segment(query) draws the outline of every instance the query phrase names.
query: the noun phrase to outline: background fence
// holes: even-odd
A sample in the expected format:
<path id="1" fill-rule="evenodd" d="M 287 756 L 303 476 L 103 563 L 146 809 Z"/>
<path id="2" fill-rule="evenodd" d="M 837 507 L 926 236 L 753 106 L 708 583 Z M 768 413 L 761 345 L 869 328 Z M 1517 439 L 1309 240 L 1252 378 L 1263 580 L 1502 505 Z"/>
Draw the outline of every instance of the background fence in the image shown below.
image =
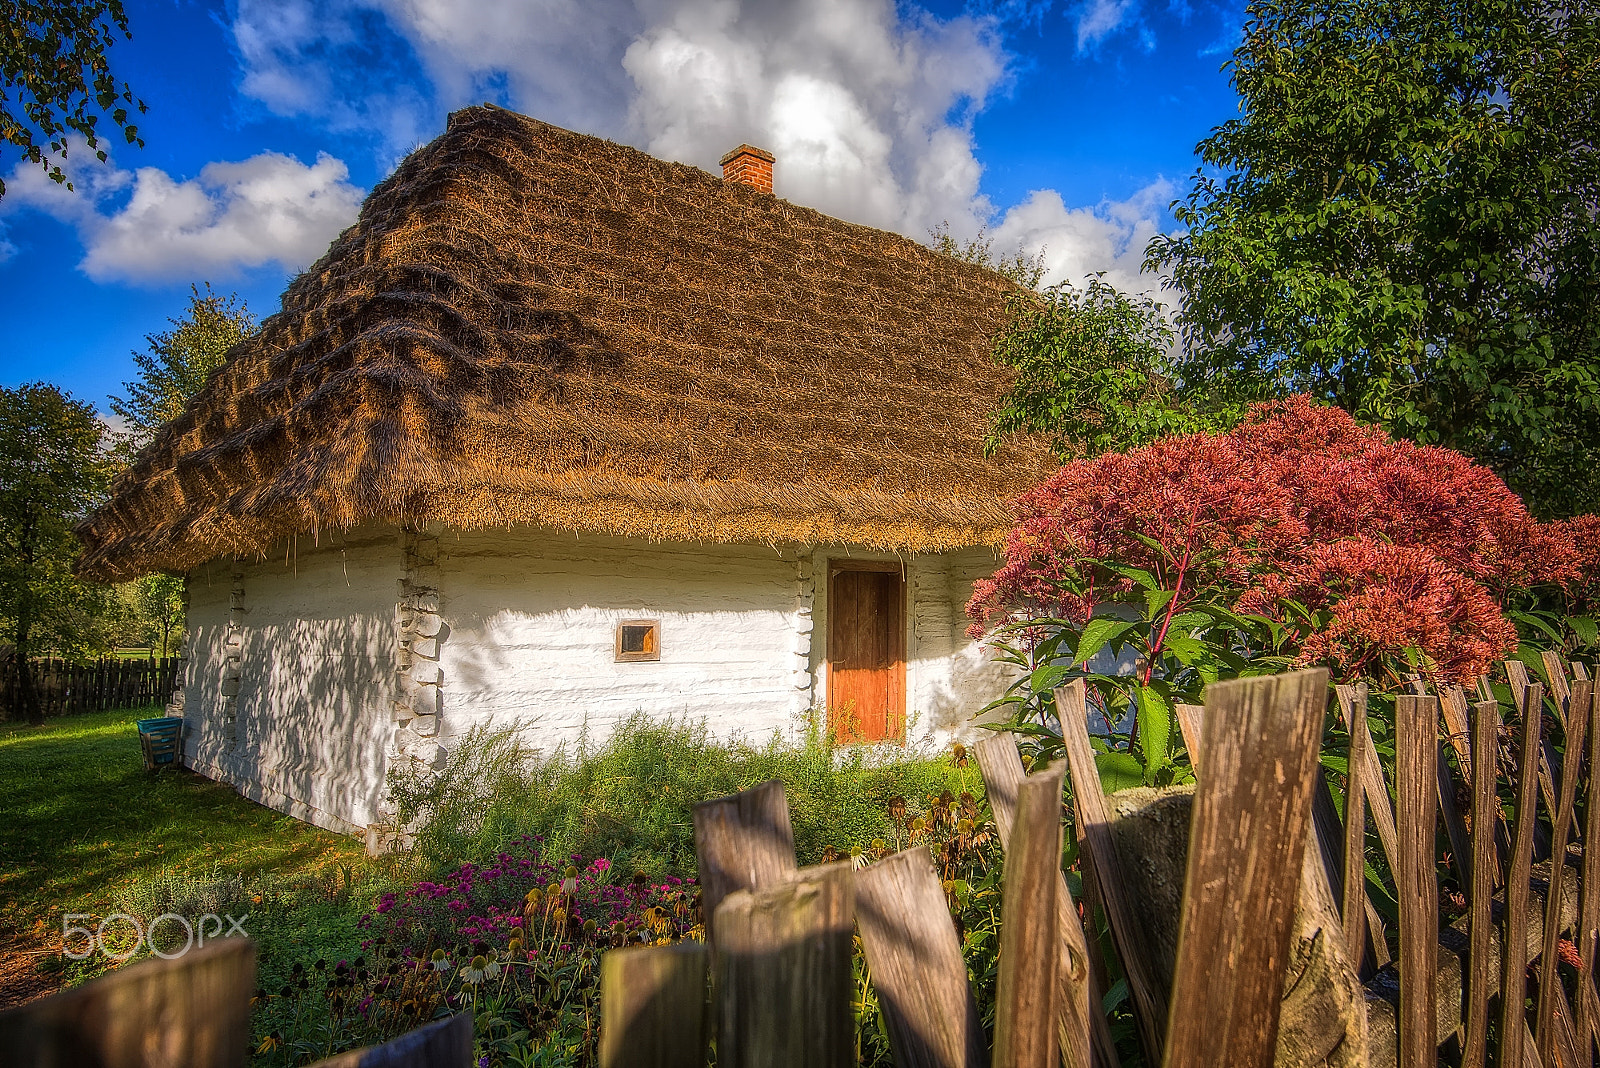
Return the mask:
<path id="1" fill-rule="evenodd" d="M 45 715 L 96 711 L 166 703 L 175 691 L 181 678 L 181 657 L 141 659 L 104 658 L 90 663 L 77 663 L 57 658 L 40 658 L 27 663 L 26 668 Z M 13 658 L 0 664 L 0 710 L 12 708 L 14 693 L 20 682 L 17 674 L 24 668 Z"/>

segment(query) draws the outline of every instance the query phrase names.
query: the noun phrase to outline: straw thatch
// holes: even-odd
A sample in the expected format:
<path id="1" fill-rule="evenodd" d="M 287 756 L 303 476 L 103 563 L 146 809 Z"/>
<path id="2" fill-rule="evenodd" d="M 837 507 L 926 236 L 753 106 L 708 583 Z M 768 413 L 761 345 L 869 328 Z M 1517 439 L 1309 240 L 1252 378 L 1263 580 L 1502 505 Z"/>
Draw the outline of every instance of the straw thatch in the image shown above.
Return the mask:
<path id="1" fill-rule="evenodd" d="M 111 501 L 82 524 L 84 573 L 109 580 L 156 569 L 182 570 L 220 553 L 263 553 L 277 538 L 381 519 L 475 527 L 522 523 L 654 538 L 856 543 L 888 549 L 931 550 L 996 542 L 1009 522 L 1006 502 L 1049 470 L 1043 451 L 1020 444 L 986 460 L 980 445 L 1004 377 L 988 354 L 1009 282 L 895 235 L 848 224 L 702 172 L 488 106 L 454 113 L 443 136 L 416 152 L 371 193 L 357 222 L 284 293 L 283 309 L 246 342 L 114 485 Z"/>

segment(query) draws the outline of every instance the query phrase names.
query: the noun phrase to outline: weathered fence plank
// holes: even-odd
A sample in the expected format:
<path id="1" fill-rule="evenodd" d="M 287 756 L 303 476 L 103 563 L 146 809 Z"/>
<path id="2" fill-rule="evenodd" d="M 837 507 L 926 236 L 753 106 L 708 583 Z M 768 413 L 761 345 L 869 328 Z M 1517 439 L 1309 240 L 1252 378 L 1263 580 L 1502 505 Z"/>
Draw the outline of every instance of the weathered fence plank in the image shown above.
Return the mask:
<path id="1" fill-rule="evenodd" d="M 1093 958 L 1076 908 L 1062 876 L 1057 898 L 1058 926 L 1062 942 L 1057 998 L 1058 1036 L 1064 1068 L 1114 1068 L 1118 1063 L 1105 1015 L 1100 1008 L 1103 992 L 1093 980 Z M 1017 790 L 1026 775 L 1013 736 L 998 732 L 978 742 L 974 747 L 1003 850 L 1007 849 L 1013 824 Z"/>
<path id="2" fill-rule="evenodd" d="M 1397 1022 L 1400 1068 L 1431 1068 L 1437 1061 L 1435 1041 L 1437 1026 L 1434 987 L 1437 970 L 1438 896 L 1435 850 L 1438 796 L 1438 699 L 1404 694 L 1396 698 L 1396 801 L 1401 865 L 1395 870 L 1396 892 L 1400 908 L 1399 932 L 1400 1012 Z"/>
<path id="3" fill-rule="evenodd" d="M 599 1053 L 601 1068 L 704 1068 L 707 1048 L 706 1008 L 709 950 L 704 943 L 681 943 L 663 946 L 642 946 L 609 950 L 601 960 L 601 1029 Z"/>
<path id="4" fill-rule="evenodd" d="M 1360 769 L 1369 809 L 1387 860 L 1392 870 L 1397 863 L 1398 851 L 1398 834 L 1382 767 L 1371 739 L 1367 721 L 1367 686 L 1363 683 L 1352 686 L 1339 684 L 1336 688 L 1337 701 L 1348 730 L 1359 730 L 1366 736 L 1363 747 L 1365 761 Z"/>
<path id="5" fill-rule="evenodd" d="M 1062 846 L 1061 813 L 1064 761 L 1028 776 L 1018 787 L 1014 825 L 1008 840 L 1002 907 L 996 1007 L 994 1062 L 996 1068 L 1029 1068 L 1054 1065 L 1058 1051 L 1055 1004 L 1061 943 L 1056 919 Z"/>
<path id="6" fill-rule="evenodd" d="M 716 909 L 724 897 L 733 891 L 762 889 L 792 877 L 797 869 L 785 789 L 781 780 L 771 780 L 737 794 L 701 803 L 694 808 L 695 841 L 702 900 L 702 911 L 708 938 L 712 939 Z"/>
<path id="7" fill-rule="evenodd" d="M 724 897 L 714 913 L 718 1064 L 730 1068 L 843 1068 L 855 1064 L 852 961 L 854 893 L 851 861 L 800 870 L 781 883 L 754 890 L 735 890 Z"/>
<path id="8" fill-rule="evenodd" d="M 122 969 L 82 986 L 0 1013 L 0 1050 L 6 1063 L 42 1068 L 149 1068 L 243 1068 L 248 1057 L 249 1003 L 255 984 L 255 949 L 249 939 L 222 939 L 170 961 L 156 960 Z"/>
<path id="9" fill-rule="evenodd" d="M 1566 697 L 1559 702 L 1568 706 L 1565 736 L 1565 752 L 1558 790 L 1557 810 L 1552 813 L 1552 878 L 1558 877 L 1566 855 L 1566 844 L 1571 826 L 1578 779 L 1583 765 L 1583 746 L 1587 725 L 1587 714 L 1574 714 L 1571 704 L 1572 691 L 1567 688 Z M 1558 942 L 1560 937 L 1559 894 L 1549 894 L 1547 904 L 1544 945 L 1540 966 L 1535 1039 L 1542 1062 L 1550 1065 L 1555 1052 L 1558 1000 L 1564 997 L 1556 967 Z M 1558 659 L 1554 665 L 1553 678 L 1562 678 Z"/>
<path id="10" fill-rule="evenodd" d="M 1081 678 L 1053 691 L 1070 771 L 1077 817 L 1087 862 L 1126 974 L 1147 1064 L 1159 1063 L 1169 1010 L 1163 980 L 1154 970 L 1154 957 L 1138 914 L 1124 896 L 1127 880 L 1122 877 L 1119 858 L 1111 835 L 1111 818 L 1088 734 L 1088 714 L 1085 684 Z"/>
<path id="11" fill-rule="evenodd" d="M 1313 775 L 1326 707 L 1327 671 L 1321 669 L 1208 685 L 1202 746 L 1206 769 L 1198 784 L 1192 817 L 1180 937 L 1163 1064 L 1170 1068 L 1207 1068 L 1224 1064 L 1240 1068 L 1265 1068 L 1273 1063 L 1287 958 L 1309 826 Z"/>
<path id="12" fill-rule="evenodd" d="M 1192 766 L 1198 768 L 1200 760 L 1199 751 L 1203 736 L 1204 706 L 1176 702 L 1174 709 Z"/>
<path id="13" fill-rule="evenodd" d="M 473 1068 L 473 1013 L 467 1010 L 409 1032 L 381 1045 L 355 1050 L 316 1062 L 310 1068 Z"/>
<path id="14" fill-rule="evenodd" d="M 1500 808 L 1496 787 L 1498 764 L 1496 753 L 1501 719 L 1498 702 L 1488 701 L 1474 705 L 1471 737 L 1473 756 L 1473 882 L 1469 896 L 1470 926 L 1469 974 L 1465 1010 L 1465 1032 L 1462 1061 L 1463 1068 L 1484 1068 L 1487 1061 L 1487 1035 L 1491 981 L 1489 957 L 1491 943 L 1493 878 L 1492 863 L 1493 831 L 1498 821 Z"/>
<path id="15" fill-rule="evenodd" d="M 1519 778 L 1512 855 L 1508 874 L 1502 946 L 1517 946 L 1526 943 L 1528 922 L 1528 903 L 1540 762 L 1542 685 L 1534 682 L 1528 688 L 1520 704 L 1522 711 L 1522 742 L 1519 752 Z M 1526 968 L 1515 954 L 1505 953 L 1502 957 L 1504 967 L 1501 978 L 1500 1065 L 1522 1064 L 1525 1026 Z"/>
<path id="16" fill-rule="evenodd" d="M 103 658 L 92 664 L 71 663 L 59 658 L 41 658 L 29 662 L 26 669 L 43 713 L 48 716 L 166 703 L 176 691 L 178 658 L 135 660 Z M 0 708 L 11 708 L 22 668 L 14 659 L 0 665 Z"/>
<path id="17" fill-rule="evenodd" d="M 955 927 L 928 846 L 918 846 L 895 854 L 856 873 L 856 917 L 872 983 L 887 1025 L 892 1054 L 897 1068 L 982 1068 L 989 1064 L 988 1049 Z"/>
<path id="18" fill-rule="evenodd" d="M 1365 865 L 1366 809 L 1363 777 L 1358 770 L 1364 764 L 1363 741 L 1371 743 L 1365 732 L 1348 731 L 1347 765 L 1344 822 L 1344 844 L 1341 917 L 1346 946 L 1358 974 L 1367 979 L 1376 969 L 1376 954 L 1368 944 L 1369 932 L 1366 913 L 1371 906 L 1365 890 Z"/>
<path id="19" fill-rule="evenodd" d="M 1578 1065 L 1582 1068 L 1593 1068 L 1593 1036 L 1600 1027 L 1600 1017 L 1595 1011 L 1596 998 L 1594 984 L 1595 956 L 1600 946 L 1600 848 L 1590 848 L 1592 843 L 1600 843 L 1600 701 L 1596 701 L 1593 681 L 1581 677 L 1574 684 L 1573 710 L 1578 710 L 1580 694 L 1588 725 L 1590 771 L 1587 788 L 1579 924 L 1574 937 L 1580 960 L 1577 978 L 1576 1028 L 1579 1042 Z"/>

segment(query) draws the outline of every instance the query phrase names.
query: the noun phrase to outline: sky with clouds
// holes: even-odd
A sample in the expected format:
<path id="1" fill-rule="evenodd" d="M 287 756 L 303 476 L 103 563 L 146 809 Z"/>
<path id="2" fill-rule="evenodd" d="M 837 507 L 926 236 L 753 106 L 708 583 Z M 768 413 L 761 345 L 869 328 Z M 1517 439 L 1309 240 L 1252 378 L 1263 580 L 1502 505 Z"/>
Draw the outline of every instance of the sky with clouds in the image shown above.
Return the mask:
<path id="1" fill-rule="evenodd" d="M 116 147 L 103 165 L 85 150 L 68 153 L 75 193 L 49 183 L 38 168 L 0 154 L 7 191 L 0 209 L 0 385 L 45 378 L 102 407 L 132 373 L 131 351 L 185 308 L 191 283 L 240 293 L 261 318 L 274 312 L 286 280 L 315 260 L 357 213 L 365 194 L 408 151 L 440 134 L 450 109 L 484 100 L 715 172 L 724 151 L 746 141 L 776 154 L 775 194 L 846 219 L 924 239 L 939 225 L 964 238 L 986 228 L 997 252 L 1043 253 L 1051 281 L 1102 271 L 1124 287 L 1151 290 L 1158 282 L 1138 271 L 1146 241 L 1173 225 L 1168 204 L 1186 190 L 1196 142 L 1238 110 L 1222 66 L 1239 36 L 1243 7 L 1232 0 L 934 0 L 922 5 L 879 0 L 128 0 L 132 39 L 111 50 L 113 68 L 150 106 L 140 125 L 146 148 Z"/>

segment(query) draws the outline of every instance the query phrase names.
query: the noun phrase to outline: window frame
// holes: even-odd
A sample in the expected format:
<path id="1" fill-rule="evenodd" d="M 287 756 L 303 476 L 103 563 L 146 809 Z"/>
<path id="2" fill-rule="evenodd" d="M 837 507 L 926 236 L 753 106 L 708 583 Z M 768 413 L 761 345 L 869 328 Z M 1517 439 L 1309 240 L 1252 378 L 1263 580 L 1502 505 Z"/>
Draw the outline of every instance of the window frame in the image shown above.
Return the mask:
<path id="1" fill-rule="evenodd" d="M 659 618 L 621 619 L 616 625 L 614 636 L 614 658 L 617 663 L 657 662 L 661 660 L 661 622 Z M 630 627 L 642 627 L 649 628 L 653 642 L 647 639 L 645 649 L 637 652 L 624 651 L 623 644 L 624 629 Z"/>

